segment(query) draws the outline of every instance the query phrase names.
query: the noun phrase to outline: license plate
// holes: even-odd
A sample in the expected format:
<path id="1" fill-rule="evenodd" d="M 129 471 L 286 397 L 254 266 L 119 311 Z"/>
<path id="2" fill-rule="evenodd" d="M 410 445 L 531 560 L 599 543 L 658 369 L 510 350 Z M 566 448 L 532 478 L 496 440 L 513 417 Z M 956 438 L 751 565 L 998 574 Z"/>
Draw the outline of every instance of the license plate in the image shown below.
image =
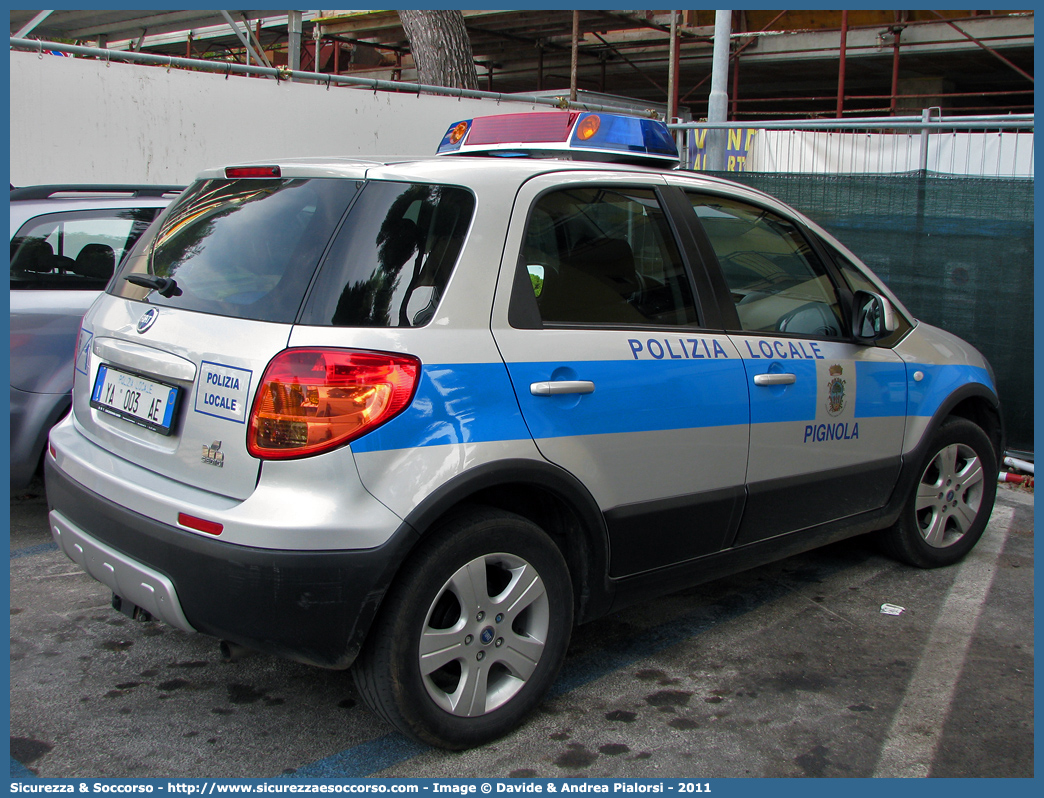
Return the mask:
<path id="1" fill-rule="evenodd" d="M 91 407 L 164 435 L 170 435 L 180 392 L 178 387 L 165 384 L 104 365 L 100 365 L 90 403 Z"/>

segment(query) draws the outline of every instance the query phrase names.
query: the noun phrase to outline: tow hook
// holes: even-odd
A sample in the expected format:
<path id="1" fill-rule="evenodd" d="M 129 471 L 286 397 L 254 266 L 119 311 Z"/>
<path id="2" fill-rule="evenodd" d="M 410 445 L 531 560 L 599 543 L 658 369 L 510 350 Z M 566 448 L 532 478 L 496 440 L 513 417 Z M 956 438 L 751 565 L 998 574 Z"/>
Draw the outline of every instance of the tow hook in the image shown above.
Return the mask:
<path id="1" fill-rule="evenodd" d="M 118 611 L 132 619 L 141 622 L 151 622 L 153 618 L 150 613 L 141 608 L 129 601 L 113 593 L 111 603 L 112 608 Z"/>

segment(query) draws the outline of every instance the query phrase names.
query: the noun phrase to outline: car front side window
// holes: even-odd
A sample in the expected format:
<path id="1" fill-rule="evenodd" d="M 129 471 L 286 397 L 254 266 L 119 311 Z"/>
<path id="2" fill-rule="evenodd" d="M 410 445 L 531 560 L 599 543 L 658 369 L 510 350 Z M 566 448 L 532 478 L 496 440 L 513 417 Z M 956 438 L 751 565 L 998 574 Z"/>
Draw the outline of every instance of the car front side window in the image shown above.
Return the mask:
<path id="1" fill-rule="evenodd" d="M 820 338 L 842 338 L 844 327 L 838 294 L 825 268 L 795 224 L 771 211 L 733 199 L 718 196 L 690 193 L 689 197 L 718 260 L 744 331 L 812 336 Z"/>

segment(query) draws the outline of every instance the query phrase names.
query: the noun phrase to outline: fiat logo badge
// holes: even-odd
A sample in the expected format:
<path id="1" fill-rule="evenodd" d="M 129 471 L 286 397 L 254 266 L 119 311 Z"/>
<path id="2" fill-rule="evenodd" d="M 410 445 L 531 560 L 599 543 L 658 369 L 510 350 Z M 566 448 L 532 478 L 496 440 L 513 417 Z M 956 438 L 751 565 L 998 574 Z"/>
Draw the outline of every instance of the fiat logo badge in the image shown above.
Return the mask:
<path id="1" fill-rule="evenodd" d="M 142 334 L 149 330 L 154 324 L 158 317 L 159 313 L 157 309 L 151 308 L 145 312 L 137 322 L 136 329 L 139 334 Z"/>

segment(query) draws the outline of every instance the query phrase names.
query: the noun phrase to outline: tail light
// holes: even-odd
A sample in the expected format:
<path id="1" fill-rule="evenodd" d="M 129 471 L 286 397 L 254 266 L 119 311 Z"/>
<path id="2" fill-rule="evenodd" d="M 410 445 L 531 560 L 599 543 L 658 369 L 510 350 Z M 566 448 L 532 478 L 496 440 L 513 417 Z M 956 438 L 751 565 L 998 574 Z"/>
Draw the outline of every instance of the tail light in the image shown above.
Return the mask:
<path id="1" fill-rule="evenodd" d="M 249 454 L 262 459 L 300 458 L 331 450 L 358 438 L 388 421 L 409 406 L 415 392 L 420 373 L 420 361 L 413 356 L 355 350 L 310 348 L 285 350 L 274 358 L 265 371 L 251 411 L 247 441 Z"/>

